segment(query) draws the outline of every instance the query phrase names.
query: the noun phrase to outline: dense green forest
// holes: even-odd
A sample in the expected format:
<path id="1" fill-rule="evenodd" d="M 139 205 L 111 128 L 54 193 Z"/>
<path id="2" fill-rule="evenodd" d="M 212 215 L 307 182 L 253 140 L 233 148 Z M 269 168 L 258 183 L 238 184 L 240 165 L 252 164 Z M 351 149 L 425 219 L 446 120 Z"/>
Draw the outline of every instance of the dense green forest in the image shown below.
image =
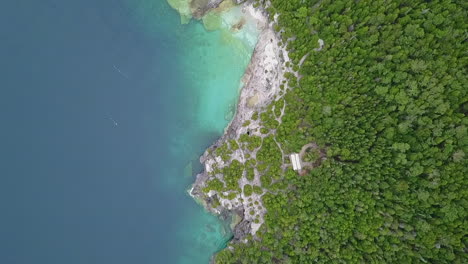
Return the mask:
<path id="1" fill-rule="evenodd" d="M 277 126 L 274 137 L 287 152 L 296 152 L 305 144 L 315 141 L 326 154 L 326 158 L 320 165 L 301 176 L 289 170 L 284 174 L 274 172 L 275 190 L 264 195 L 262 199 L 267 211 L 258 239 L 251 238 L 248 243 L 238 243 L 216 255 L 217 264 L 243 263 L 468 263 L 468 225 L 467 220 L 468 198 L 468 146 L 467 17 L 468 1 L 446 0 L 435 1 L 403 0 L 270 0 L 269 15 L 280 14 L 276 30 L 280 31 L 293 63 L 301 78 L 289 77 L 289 89 L 281 104 L 286 103 L 286 110 L 281 123 L 268 122 L 268 117 L 274 114 L 270 107 L 265 113 L 259 113 L 267 129 Z M 272 156 L 277 164 L 278 150 L 271 143 L 269 148 L 262 148 L 259 157 L 266 160 Z M 324 48 L 317 52 L 319 38 L 325 42 Z M 267 179 L 262 185 L 266 188 L 272 181 Z M 307 55 L 301 67 L 298 62 Z M 250 186 L 243 191 L 252 193 Z"/>

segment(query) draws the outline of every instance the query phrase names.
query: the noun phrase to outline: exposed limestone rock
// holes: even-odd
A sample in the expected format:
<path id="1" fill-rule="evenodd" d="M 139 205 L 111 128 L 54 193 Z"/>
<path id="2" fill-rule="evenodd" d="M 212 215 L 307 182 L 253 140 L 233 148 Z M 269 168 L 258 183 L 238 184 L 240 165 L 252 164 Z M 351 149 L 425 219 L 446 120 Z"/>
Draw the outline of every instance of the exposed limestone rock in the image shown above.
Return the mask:
<path id="1" fill-rule="evenodd" d="M 250 62 L 242 79 L 243 87 L 241 91 L 235 115 L 222 138 L 209 148 L 200 159 L 201 163 L 205 165 L 205 171 L 197 176 L 192 192 L 194 196 L 204 197 L 216 195 L 216 191 L 211 191 L 206 195 L 202 190 L 208 180 L 216 178 L 223 181 L 223 174 L 212 175 L 214 168 L 222 168 L 229 165 L 234 159 L 244 163 L 246 153 L 252 158 L 256 157 L 257 150 L 247 152 L 241 149 L 234 151 L 230 156 L 230 161 L 224 161 L 216 155 L 214 150 L 230 140 L 238 140 L 239 136 L 248 132 L 252 135 L 264 136 L 259 133 L 260 120 L 250 120 L 254 112 L 260 112 L 274 100 L 280 97 L 280 86 L 283 82 L 284 70 L 290 70 L 283 64 L 289 59 L 285 50 L 278 45 L 280 40 L 270 25 L 263 29 L 260 35 Z M 223 210 L 239 210 L 243 212 L 243 220 L 235 227 L 234 232 L 235 241 L 242 241 L 247 234 L 254 235 L 263 223 L 263 217 L 266 212 L 262 202 L 262 194 L 254 193 L 247 197 L 242 193 L 238 194 L 232 199 L 223 198 L 229 193 L 221 193 L 218 197 Z M 248 181 L 244 174 L 239 181 L 239 188 L 243 189 L 245 184 L 261 186 L 258 171 L 254 170 L 255 177 L 253 181 Z M 266 15 L 257 11 L 256 15 L 260 18 L 261 24 L 265 25 Z M 221 209 L 208 206 L 207 209 L 216 213 Z M 245 120 L 249 120 L 249 125 L 244 126 Z M 244 9 L 253 8 L 250 4 Z"/>
<path id="2" fill-rule="evenodd" d="M 189 0 L 190 2 L 190 8 L 194 18 L 199 19 L 206 14 L 209 10 L 217 8 L 223 1 L 224 0 Z"/>
<path id="3" fill-rule="evenodd" d="M 250 234 L 251 227 L 251 223 L 248 221 L 244 220 L 237 225 L 236 226 L 233 232 L 234 238 L 235 240 L 239 241 L 245 238 L 246 236 L 246 235 Z"/>
<path id="4" fill-rule="evenodd" d="M 254 236 L 263 223 L 266 210 L 262 203 L 263 189 L 246 197 L 243 191 L 217 191 L 211 189 L 207 194 L 203 190 L 208 181 L 215 179 L 224 182 L 224 177 L 220 169 L 229 166 L 234 159 L 244 164 L 249 159 L 255 159 L 258 149 L 248 150 L 242 148 L 232 151 L 227 159 L 215 154 L 214 150 L 226 143 L 233 140 L 239 144 L 239 137 L 244 134 L 255 135 L 263 138 L 267 135 L 260 133 L 260 120 L 250 120 L 253 114 L 262 112 L 271 102 L 280 98 L 284 93 L 281 88 L 283 84 L 287 87 L 283 72 L 292 70 L 285 65 L 289 60 L 286 50 L 279 46 L 280 40 L 279 36 L 274 32 L 272 23 L 268 22 L 267 13 L 261 8 L 254 8 L 252 4 L 241 0 L 168 0 L 172 7 L 179 11 L 182 22 L 188 22 L 191 18 L 202 19 L 206 30 L 215 30 L 222 29 L 221 40 L 231 41 L 235 37 L 238 42 L 247 43 L 250 48 L 255 47 L 251 60 L 241 81 L 243 86 L 240 93 L 235 114 L 222 137 L 217 141 L 200 157 L 200 161 L 204 166 L 205 170 L 197 176 L 196 180 L 189 192 L 196 200 L 208 210 L 225 220 L 231 219 L 231 226 L 234 236 L 233 242 L 244 242 L 249 234 Z M 261 186 L 259 170 L 253 169 L 254 178 L 247 179 L 245 170 L 239 177 L 238 188 L 243 190 L 245 185 Z M 252 32 L 260 33 L 257 43 L 255 38 L 248 38 Z M 235 4 L 241 5 L 232 9 Z M 284 110 L 284 106 L 281 112 L 282 117 Z"/>

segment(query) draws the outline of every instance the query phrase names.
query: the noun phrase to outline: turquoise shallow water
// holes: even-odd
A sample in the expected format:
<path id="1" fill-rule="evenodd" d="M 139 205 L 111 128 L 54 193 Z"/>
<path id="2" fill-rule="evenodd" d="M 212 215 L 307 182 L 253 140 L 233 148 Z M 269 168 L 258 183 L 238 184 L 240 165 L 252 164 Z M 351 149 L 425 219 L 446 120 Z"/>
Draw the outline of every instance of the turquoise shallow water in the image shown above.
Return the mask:
<path id="1" fill-rule="evenodd" d="M 203 210 L 187 193 L 196 173 L 200 171 L 199 157 L 207 147 L 221 135 L 233 112 L 242 74 L 248 62 L 255 40 L 255 34 L 231 33 L 227 30 L 207 32 L 199 21 L 181 25 L 179 15 L 163 0 L 44 0 L 5 0 L 0 11 L 0 30 L 5 38 L 0 43 L 0 121 L 0 211 L 0 263 L 17 264 L 108 264 L 152 264 L 157 263 L 180 264 L 207 264 L 210 256 L 223 247 L 230 236 L 225 224 Z M 239 11 L 234 10 L 230 19 Z"/>
<path id="2" fill-rule="evenodd" d="M 176 23 L 166 26 L 173 28 L 173 33 L 176 39 L 177 53 L 173 59 L 179 66 L 181 70 L 178 79 L 183 85 L 184 95 L 178 99 L 184 111 L 184 121 L 180 122 L 171 138 L 171 146 L 169 154 L 172 159 L 181 159 L 188 164 L 184 168 L 185 178 L 181 175 L 179 167 L 168 171 L 168 188 L 179 192 L 181 187 L 186 188 L 194 181 L 193 177 L 200 169 L 198 162 L 198 157 L 208 145 L 200 144 L 200 138 L 210 137 L 209 145 L 222 134 L 228 123 L 233 117 L 240 89 L 242 85 L 241 79 L 249 62 L 259 33 L 255 26 L 247 25 L 243 31 L 235 32 L 230 30 L 229 23 L 236 23 L 241 16 L 240 8 L 236 7 L 223 13 L 225 26 L 217 30 L 206 30 L 202 22 L 192 20 L 185 24 Z M 228 229 L 229 223 L 221 223 L 218 218 L 204 211 L 199 205 L 194 208 L 190 208 L 185 217 L 177 220 L 178 229 L 175 235 L 177 241 L 181 242 L 180 255 L 177 262 L 181 264 L 198 263 L 207 263 L 213 253 L 225 247 L 226 243 L 231 235 Z M 139 10 L 138 17 L 141 24 L 149 34 L 156 38 L 158 34 L 157 29 L 163 11 L 178 16 L 174 10 L 162 9 L 158 6 L 154 6 L 154 0 L 141 1 L 139 6 L 132 5 Z M 192 171 L 192 177 L 187 177 L 188 171 Z"/>

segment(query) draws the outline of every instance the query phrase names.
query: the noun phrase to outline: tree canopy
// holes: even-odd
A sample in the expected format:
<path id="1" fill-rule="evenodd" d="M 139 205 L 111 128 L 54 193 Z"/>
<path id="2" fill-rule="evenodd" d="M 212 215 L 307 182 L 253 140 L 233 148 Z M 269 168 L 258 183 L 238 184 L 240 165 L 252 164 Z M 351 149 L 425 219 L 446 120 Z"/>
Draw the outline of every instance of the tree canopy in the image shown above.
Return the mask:
<path id="1" fill-rule="evenodd" d="M 302 176 L 289 171 L 283 175 L 271 166 L 265 167 L 267 183 L 261 186 L 268 191 L 262 199 L 267 212 L 257 240 L 251 239 L 245 244 L 239 243 L 216 254 L 216 264 L 241 263 L 467 263 L 468 225 L 467 221 L 468 195 L 468 143 L 467 16 L 467 2 L 462 0 L 406 1 L 367 0 L 355 1 L 333 0 L 270 0 L 268 11 L 271 17 L 279 13 L 277 29 L 281 35 L 300 78 L 289 75 L 289 89 L 284 97 L 286 107 L 282 122 L 264 125 L 269 129 L 276 128 L 274 138 L 288 152 L 297 152 L 304 144 L 315 142 L 326 151 L 326 160 Z M 258 166 L 268 163 L 278 163 L 279 151 L 271 135 L 264 140 L 258 155 Z M 272 192 L 270 183 L 281 178 L 287 182 Z M 257 113 L 263 119 L 274 113 Z M 319 51 L 319 39 L 325 43 Z M 242 142 L 259 140 L 244 138 Z M 252 193 L 249 185 L 244 192 Z M 307 55 L 305 59 L 299 68 L 299 62 Z"/>

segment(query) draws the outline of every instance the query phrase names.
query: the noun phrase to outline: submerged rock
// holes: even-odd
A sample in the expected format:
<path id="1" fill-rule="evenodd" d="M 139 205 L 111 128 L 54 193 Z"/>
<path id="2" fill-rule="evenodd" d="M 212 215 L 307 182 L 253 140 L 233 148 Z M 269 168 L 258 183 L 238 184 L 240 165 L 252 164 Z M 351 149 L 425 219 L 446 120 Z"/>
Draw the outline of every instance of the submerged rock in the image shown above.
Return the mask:
<path id="1" fill-rule="evenodd" d="M 170 6 L 179 12 L 181 19 L 181 24 L 187 24 L 190 20 L 193 17 L 197 19 L 201 19 L 207 12 L 218 7 L 224 0 L 167 0 Z"/>
<path id="2" fill-rule="evenodd" d="M 208 24 L 207 30 L 214 30 L 219 27 L 214 27 L 218 23 L 215 17 L 220 15 L 223 12 L 237 5 L 239 5 L 245 2 L 245 0 L 167 0 L 171 7 L 178 11 L 181 17 L 181 24 L 187 24 L 190 20 L 192 18 L 205 20 L 205 17 L 211 13 L 213 16 L 206 19 L 210 22 L 203 22 Z M 237 27 L 242 27 L 242 25 L 237 25 Z"/>
<path id="3" fill-rule="evenodd" d="M 194 18 L 199 19 L 201 18 L 211 10 L 218 8 L 224 0 L 187 0 L 190 1 L 190 6 L 192 14 Z"/>
<path id="4" fill-rule="evenodd" d="M 192 161 L 191 161 L 189 162 L 188 162 L 186 166 L 184 168 L 184 177 L 191 178 L 193 175 L 193 170 Z"/>
<path id="5" fill-rule="evenodd" d="M 187 24 L 190 20 L 192 17 L 192 12 L 190 6 L 190 0 L 167 0 L 170 6 L 176 10 L 177 10 L 181 17 L 181 23 L 183 24 Z"/>
<path id="6" fill-rule="evenodd" d="M 199 19 L 209 10 L 208 6 L 211 1 L 209 0 L 191 0 L 190 3 L 190 7 L 192 14 L 194 18 Z"/>
<path id="7" fill-rule="evenodd" d="M 234 24 L 231 28 L 232 31 L 238 31 L 242 29 L 242 28 L 246 23 L 246 21 L 244 17 L 241 17 L 241 18 L 238 23 Z"/>
<path id="8" fill-rule="evenodd" d="M 219 13 L 215 12 L 210 12 L 207 14 L 202 18 L 203 24 L 206 30 L 211 31 L 217 30 L 221 28 L 222 24 L 222 19 Z"/>

